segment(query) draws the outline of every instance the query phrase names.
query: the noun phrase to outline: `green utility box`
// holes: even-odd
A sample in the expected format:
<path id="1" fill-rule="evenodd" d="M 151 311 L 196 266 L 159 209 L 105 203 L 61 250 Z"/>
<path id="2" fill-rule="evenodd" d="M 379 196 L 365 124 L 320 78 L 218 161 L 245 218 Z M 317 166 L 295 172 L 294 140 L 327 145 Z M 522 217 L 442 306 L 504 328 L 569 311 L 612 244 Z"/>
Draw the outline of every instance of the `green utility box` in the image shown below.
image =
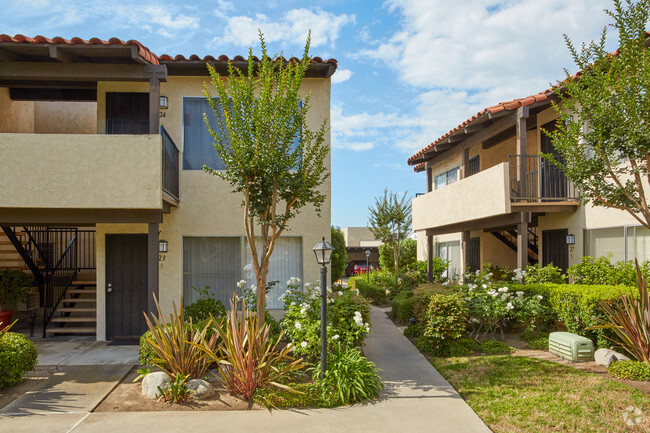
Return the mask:
<path id="1" fill-rule="evenodd" d="M 590 339 L 568 332 L 554 332 L 549 335 L 549 351 L 552 353 L 572 362 L 582 362 L 594 360 L 594 354 L 593 343 Z"/>

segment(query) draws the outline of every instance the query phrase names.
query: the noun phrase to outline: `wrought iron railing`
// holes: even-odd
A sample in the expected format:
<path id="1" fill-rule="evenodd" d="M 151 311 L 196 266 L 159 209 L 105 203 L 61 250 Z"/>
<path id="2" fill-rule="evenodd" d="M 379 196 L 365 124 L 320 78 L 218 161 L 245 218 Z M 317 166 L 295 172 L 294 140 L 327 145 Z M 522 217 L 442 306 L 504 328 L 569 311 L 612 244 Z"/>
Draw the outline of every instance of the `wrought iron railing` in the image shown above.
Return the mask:
<path id="1" fill-rule="evenodd" d="M 162 125 L 160 128 L 162 139 L 162 163 L 163 185 L 163 190 L 173 198 L 177 200 L 179 199 L 179 150 L 170 136 Z"/>
<path id="2" fill-rule="evenodd" d="M 579 196 L 577 189 L 566 177 L 562 169 L 554 165 L 539 155 L 509 155 L 509 159 L 511 200 L 515 202 L 536 201 L 560 201 L 577 200 Z M 523 176 L 520 181 L 518 177 L 520 165 L 523 165 Z"/>

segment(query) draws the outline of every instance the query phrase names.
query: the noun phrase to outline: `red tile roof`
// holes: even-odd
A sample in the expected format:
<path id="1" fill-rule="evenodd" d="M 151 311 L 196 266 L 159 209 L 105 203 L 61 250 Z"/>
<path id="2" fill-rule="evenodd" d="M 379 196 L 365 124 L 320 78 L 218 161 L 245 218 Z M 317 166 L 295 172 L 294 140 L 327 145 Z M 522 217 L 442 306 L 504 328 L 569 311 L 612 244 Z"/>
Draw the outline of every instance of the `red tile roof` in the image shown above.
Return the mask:
<path id="1" fill-rule="evenodd" d="M 193 61 L 212 62 L 245 61 L 248 59 L 240 55 L 235 56 L 231 59 L 225 55 L 218 56 L 217 58 L 209 55 L 202 58 L 196 54 L 190 55 L 188 59 L 182 55 L 173 56 L 166 54 L 158 56 L 136 40 L 130 40 L 125 42 L 117 38 L 112 38 L 107 41 L 97 38 L 86 40 L 76 37 L 70 40 L 60 37 L 56 37 L 51 39 L 43 36 L 30 37 L 19 34 L 12 36 L 4 34 L 0 34 L 0 42 L 43 44 L 87 45 L 133 45 L 138 47 L 138 51 L 140 56 L 150 63 L 158 65 L 160 60 L 171 62 L 188 62 Z M 333 65 L 336 69 L 337 63 L 337 59 L 332 59 L 324 60 L 318 56 L 311 59 L 311 63 L 319 64 L 320 63 Z M 288 60 L 301 60 L 294 57 Z M 259 61 L 258 57 L 254 57 L 255 61 Z"/>
<path id="2" fill-rule="evenodd" d="M 495 114 L 504 111 L 513 111 L 523 106 L 527 106 L 537 102 L 548 100 L 548 96 L 554 89 L 548 89 L 543 92 L 523 98 L 515 99 L 511 101 L 501 102 L 493 106 L 484 109 L 451 130 L 424 148 L 414 155 L 410 157 L 408 161 L 409 165 L 416 165 L 415 169 L 417 172 L 421 165 L 421 161 L 412 161 L 434 147 L 445 139 L 467 126 L 483 115 L 488 114 Z"/>
<path id="3" fill-rule="evenodd" d="M 150 63 L 155 65 L 159 64 L 158 60 L 158 56 L 153 53 L 146 47 L 136 40 L 130 40 L 125 42 L 117 38 L 112 38 L 107 41 L 97 38 L 86 40 L 76 37 L 70 40 L 60 37 L 56 37 L 52 39 L 41 36 L 37 36 L 33 38 L 20 34 L 13 36 L 14 37 L 4 34 L 0 34 L 0 42 L 26 43 L 37 44 L 54 44 L 77 45 L 132 45 L 137 46 L 139 55 Z"/>

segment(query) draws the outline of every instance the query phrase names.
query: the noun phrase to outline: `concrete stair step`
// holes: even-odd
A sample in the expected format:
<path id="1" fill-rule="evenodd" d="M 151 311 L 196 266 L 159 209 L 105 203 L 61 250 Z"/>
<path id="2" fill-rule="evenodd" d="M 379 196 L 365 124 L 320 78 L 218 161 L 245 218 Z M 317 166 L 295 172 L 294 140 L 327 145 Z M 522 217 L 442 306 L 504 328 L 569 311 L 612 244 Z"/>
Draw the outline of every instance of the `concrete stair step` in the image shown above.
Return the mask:
<path id="1" fill-rule="evenodd" d="M 57 314 L 59 312 L 78 312 L 80 313 L 85 312 L 92 313 L 96 313 L 96 308 L 86 307 L 61 307 L 56 310 Z"/>
<path id="2" fill-rule="evenodd" d="M 67 333 L 80 334 L 96 334 L 96 327 L 63 327 L 59 328 L 48 328 L 46 333 L 69 334 Z"/>
<path id="3" fill-rule="evenodd" d="M 62 302 L 67 303 L 95 303 L 97 299 L 93 298 L 66 298 L 62 300 Z"/>
<path id="4" fill-rule="evenodd" d="M 96 288 L 92 288 L 94 289 L 68 289 L 67 292 L 69 294 L 89 294 L 96 295 Z"/>
<path id="5" fill-rule="evenodd" d="M 96 286 L 96 281 L 92 280 L 76 280 L 78 281 L 74 281 L 70 284 L 73 286 Z"/>
<path id="6" fill-rule="evenodd" d="M 88 322 L 88 323 L 92 322 L 96 322 L 96 318 L 95 316 L 91 316 L 81 317 L 73 316 L 75 317 L 55 317 L 51 319 L 51 322 L 55 323 L 59 323 Z"/>

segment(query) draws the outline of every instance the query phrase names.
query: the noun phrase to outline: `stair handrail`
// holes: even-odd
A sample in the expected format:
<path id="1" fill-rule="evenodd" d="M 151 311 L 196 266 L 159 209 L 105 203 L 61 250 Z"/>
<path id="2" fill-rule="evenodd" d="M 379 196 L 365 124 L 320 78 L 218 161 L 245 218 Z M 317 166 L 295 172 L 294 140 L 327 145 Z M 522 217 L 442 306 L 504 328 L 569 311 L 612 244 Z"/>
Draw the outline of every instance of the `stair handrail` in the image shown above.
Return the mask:
<path id="1" fill-rule="evenodd" d="M 64 288 L 56 301 L 49 305 L 49 297 L 51 289 L 50 284 L 52 281 L 64 260 L 76 244 L 77 238 L 77 230 L 75 229 L 75 233 L 63 252 L 54 268 L 49 272 L 44 286 L 47 293 L 45 295 L 43 323 L 43 336 L 45 339 L 47 328 L 56 310 L 61 302 L 65 297 L 67 289 L 76 276 L 77 272 L 76 267 L 76 262 L 68 270 L 72 271 L 72 275 L 67 282 L 63 284 Z M 71 256 L 73 260 L 77 259 L 76 254 Z"/>

